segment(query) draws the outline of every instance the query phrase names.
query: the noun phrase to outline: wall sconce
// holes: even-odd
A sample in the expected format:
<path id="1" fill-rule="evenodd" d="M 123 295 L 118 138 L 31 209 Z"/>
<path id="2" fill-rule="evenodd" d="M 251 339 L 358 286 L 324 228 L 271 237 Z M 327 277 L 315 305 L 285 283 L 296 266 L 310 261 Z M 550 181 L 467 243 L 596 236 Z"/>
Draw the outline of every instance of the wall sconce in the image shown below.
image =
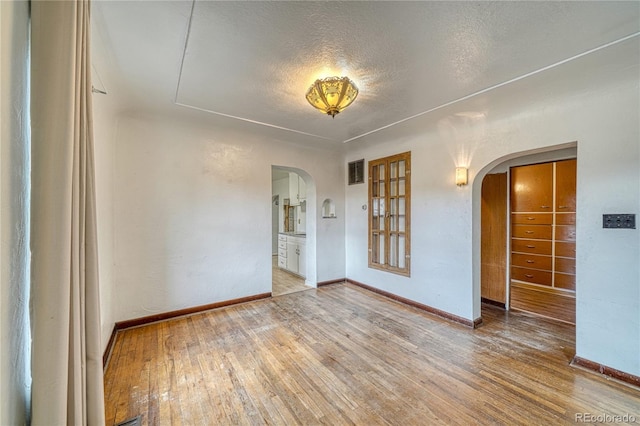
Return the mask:
<path id="1" fill-rule="evenodd" d="M 464 167 L 456 167 L 456 172 L 455 177 L 456 185 L 459 186 L 467 185 L 468 181 L 468 169 Z"/>

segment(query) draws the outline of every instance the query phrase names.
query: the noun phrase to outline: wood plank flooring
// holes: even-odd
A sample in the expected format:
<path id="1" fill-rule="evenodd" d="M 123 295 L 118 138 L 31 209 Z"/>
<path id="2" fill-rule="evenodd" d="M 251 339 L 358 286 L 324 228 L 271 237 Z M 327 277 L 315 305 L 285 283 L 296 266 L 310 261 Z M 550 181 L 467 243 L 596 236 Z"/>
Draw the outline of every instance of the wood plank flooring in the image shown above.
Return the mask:
<path id="1" fill-rule="evenodd" d="M 523 313 L 507 313 L 490 305 L 483 306 L 484 325 L 475 330 L 439 318 L 349 284 L 338 284 L 215 310 L 119 332 L 105 374 L 106 417 L 108 426 L 141 414 L 143 424 L 154 425 L 298 425 L 328 424 L 332 425 L 537 424 L 572 424 L 581 413 L 596 415 L 632 415 L 640 422 L 640 390 L 568 365 L 574 354 L 574 327 Z"/>
<path id="2" fill-rule="evenodd" d="M 305 279 L 281 269 L 277 265 L 277 256 L 272 256 L 272 295 L 277 296 L 310 289 L 313 288 L 305 284 Z"/>

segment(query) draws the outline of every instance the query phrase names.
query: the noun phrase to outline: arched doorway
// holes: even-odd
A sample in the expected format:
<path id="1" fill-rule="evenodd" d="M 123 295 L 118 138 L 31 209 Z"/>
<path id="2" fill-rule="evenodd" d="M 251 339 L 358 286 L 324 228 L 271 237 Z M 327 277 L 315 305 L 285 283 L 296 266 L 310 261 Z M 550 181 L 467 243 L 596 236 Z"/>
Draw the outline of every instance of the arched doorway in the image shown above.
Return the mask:
<path id="1" fill-rule="evenodd" d="M 316 259 L 316 204 L 315 200 L 316 196 L 315 183 L 309 174 L 301 169 L 284 166 L 272 166 L 272 238 L 271 242 L 272 250 L 272 295 L 275 296 L 315 288 L 317 284 Z"/>
<path id="2" fill-rule="evenodd" d="M 577 158 L 577 144 L 573 142 L 539 150 L 511 154 L 497 159 L 486 166 L 479 172 L 473 185 L 473 242 L 474 288 L 474 313 L 476 317 L 481 316 L 482 301 L 497 305 L 507 310 L 511 308 L 510 280 L 511 272 L 511 219 L 509 193 L 510 195 L 510 169 L 514 167 Z"/>

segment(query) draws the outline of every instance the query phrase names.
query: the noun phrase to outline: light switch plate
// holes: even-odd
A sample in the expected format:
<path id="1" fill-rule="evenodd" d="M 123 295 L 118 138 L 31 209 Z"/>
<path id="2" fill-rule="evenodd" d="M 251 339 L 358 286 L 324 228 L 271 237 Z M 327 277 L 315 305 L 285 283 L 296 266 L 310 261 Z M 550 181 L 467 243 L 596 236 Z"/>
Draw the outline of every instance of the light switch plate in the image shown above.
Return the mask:
<path id="1" fill-rule="evenodd" d="M 603 228 L 631 229 L 636 229 L 636 225 L 635 214 L 603 214 Z"/>

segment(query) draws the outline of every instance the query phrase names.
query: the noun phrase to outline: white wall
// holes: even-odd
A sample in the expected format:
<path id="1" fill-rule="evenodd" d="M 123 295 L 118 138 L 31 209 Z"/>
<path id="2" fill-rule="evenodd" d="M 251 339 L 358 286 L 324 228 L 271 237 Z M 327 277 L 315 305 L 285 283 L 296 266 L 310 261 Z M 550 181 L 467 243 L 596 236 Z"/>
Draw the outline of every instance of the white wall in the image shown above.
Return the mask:
<path id="1" fill-rule="evenodd" d="M 366 186 L 347 187 L 347 277 L 468 319 L 479 317 L 480 186 L 483 175 L 498 164 L 516 156 L 547 150 L 555 146 L 564 148 L 577 141 L 578 160 L 577 193 L 577 355 L 584 358 L 636 375 L 640 374 L 640 243 L 638 230 L 602 230 L 602 213 L 640 213 L 640 95 L 638 79 L 630 79 L 596 88 L 591 87 L 567 98 L 552 98 L 508 113 L 483 115 L 451 131 L 443 126 L 433 125 L 403 137 L 361 147 L 356 144 L 348 150 L 347 161 L 363 157 L 368 160 L 408 150 L 412 150 L 412 264 L 411 279 L 367 268 L 367 214 L 360 207 L 367 199 Z M 458 188 L 452 183 L 455 165 L 469 165 L 470 186 Z M 455 105 L 439 124 L 460 117 L 453 112 L 464 111 L 465 105 Z"/>
<path id="2" fill-rule="evenodd" d="M 107 346 L 115 324 L 113 304 L 114 279 L 113 275 L 114 255 L 113 204 L 113 174 L 116 138 L 117 132 L 117 117 L 112 95 L 93 94 L 94 154 L 95 160 L 96 203 L 98 234 L 99 272 L 101 312 L 101 327 L 103 350 Z"/>
<path id="3" fill-rule="evenodd" d="M 21 425 L 27 423 L 29 404 L 30 382 L 30 339 L 28 319 L 29 277 L 29 229 L 28 212 L 29 190 L 28 95 L 28 1 L 0 2 L 1 42 L 0 91 L 1 110 L 0 115 L 0 198 L 1 202 L 0 217 L 0 282 L 0 425 Z"/>
<path id="4" fill-rule="evenodd" d="M 473 319 L 471 278 L 472 274 L 471 253 L 472 234 L 471 221 L 471 193 L 469 187 L 457 188 L 453 182 L 454 162 L 447 142 L 442 140 L 437 131 L 427 132 L 416 136 L 394 140 L 387 143 L 350 149 L 346 162 L 364 158 L 364 162 L 411 150 L 411 278 L 368 268 L 368 216 L 371 212 L 362 208 L 367 202 L 367 184 L 348 186 L 346 191 L 347 201 L 347 250 L 347 277 L 383 290 L 433 307 L 467 319 Z"/>
<path id="5" fill-rule="evenodd" d="M 310 258 L 319 260 L 306 280 L 313 282 L 344 278 L 344 221 L 318 222 L 321 208 L 315 199 L 344 199 L 344 169 L 340 154 L 328 150 L 307 148 L 269 140 L 264 137 L 225 131 L 217 126 L 157 118 L 121 118 L 118 127 L 114 174 L 114 317 L 117 321 L 253 295 L 271 291 L 271 231 L 272 165 L 304 170 L 312 182 L 307 192 L 313 199 L 308 201 L 308 209 L 316 216 L 309 224 L 307 241 Z M 343 217 L 344 206 L 340 205 L 338 210 Z"/>

